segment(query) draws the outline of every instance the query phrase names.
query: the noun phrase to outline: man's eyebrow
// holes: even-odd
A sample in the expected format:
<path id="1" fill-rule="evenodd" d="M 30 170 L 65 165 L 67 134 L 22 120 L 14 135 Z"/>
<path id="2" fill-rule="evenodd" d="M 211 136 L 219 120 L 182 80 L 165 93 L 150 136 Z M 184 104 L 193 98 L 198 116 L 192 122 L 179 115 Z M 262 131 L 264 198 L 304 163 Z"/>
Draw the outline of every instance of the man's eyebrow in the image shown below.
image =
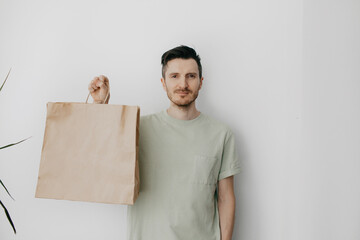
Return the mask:
<path id="1" fill-rule="evenodd" d="M 187 75 L 191 74 L 198 75 L 196 72 L 190 72 L 185 74 Z M 180 74 L 177 72 L 172 72 L 167 75 L 169 75 Z"/>

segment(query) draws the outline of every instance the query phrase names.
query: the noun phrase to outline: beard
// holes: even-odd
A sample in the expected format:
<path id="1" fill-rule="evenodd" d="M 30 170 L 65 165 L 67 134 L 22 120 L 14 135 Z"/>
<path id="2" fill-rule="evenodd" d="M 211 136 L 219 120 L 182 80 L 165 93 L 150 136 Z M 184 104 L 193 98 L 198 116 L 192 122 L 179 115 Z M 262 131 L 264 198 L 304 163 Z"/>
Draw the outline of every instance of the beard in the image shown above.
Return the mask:
<path id="1" fill-rule="evenodd" d="M 168 97 L 170 100 L 172 102 L 179 107 L 185 108 L 189 106 L 197 99 L 199 90 L 198 88 L 195 92 L 194 90 L 194 92 L 187 89 L 180 89 L 173 91 L 175 92 L 168 91 L 170 90 L 166 87 Z M 184 96 L 181 96 L 176 93 L 181 91 L 188 92 L 188 94 Z"/>

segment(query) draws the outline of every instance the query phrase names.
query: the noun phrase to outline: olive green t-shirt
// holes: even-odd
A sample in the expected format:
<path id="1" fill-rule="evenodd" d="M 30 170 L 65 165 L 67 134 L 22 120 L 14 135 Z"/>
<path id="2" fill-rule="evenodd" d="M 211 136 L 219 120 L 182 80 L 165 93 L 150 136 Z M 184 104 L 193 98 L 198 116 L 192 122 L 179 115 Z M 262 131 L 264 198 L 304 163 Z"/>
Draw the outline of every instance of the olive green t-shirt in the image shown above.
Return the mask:
<path id="1" fill-rule="evenodd" d="M 202 113 L 193 120 L 182 120 L 171 117 L 166 110 L 140 117 L 139 144 L 139 160 L 140 182 L 139 196 L 133 205 L 129 205 L 127 209 L 127 240 L 220 240 L 220 230 L 217 200 L 218 188 L 218 181 L 229 176 L 239 173 L 241 169 L 239 159 L 237 154 L 234 136 L 228 126 Z"/>

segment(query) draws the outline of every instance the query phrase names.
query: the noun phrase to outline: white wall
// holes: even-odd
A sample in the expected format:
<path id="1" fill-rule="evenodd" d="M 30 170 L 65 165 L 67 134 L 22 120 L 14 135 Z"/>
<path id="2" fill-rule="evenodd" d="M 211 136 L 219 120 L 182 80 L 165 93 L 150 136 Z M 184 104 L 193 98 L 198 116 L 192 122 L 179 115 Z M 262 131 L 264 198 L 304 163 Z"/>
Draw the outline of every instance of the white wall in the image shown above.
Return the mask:
<path id="1" fill-rule="evenodd" d="M 140 105 L 142 115 L 165 109 L 170 104 L 160 82 L 161 73 L 160 57 L 163 52 L 173 47 L 184 44 L 194 47 L 201 56 L 204 70 L 204 83 L 197 102 L 198 109 L 225 122 L 234 130 L 243 166 L 243 173 L 235 177 L 237 205 L 234 239 L 269 240 L 339 239 L 354 240 L 360 238 L 359 142 L 360 102 L 359 2 L 346 0 L 338 1 L 311 0 L 183 1 L 11 1 L 0 0 L 0 79 L 4 79 L 10 66 L 13 70 L 0 95 L 0 146 L 32 136 L 28 141 L 0 151 L 0 177 L 17 201 L 13 201 L 1 189 L 0 198 L 7 206 L 19 232 L 15 237 L 4 215 L 0 213 L 0 239 L 126 239 L 126 206 L 34 198 L 45 124 L 46 103 L 50 101 L 85 102 L 87 94 L 87 85 L 94 76 L 105 73 L 110 79 L 111 95 L 110 104 Z"/>
<path id="2" fill-rule="evenodd" d="M 304 239 L 326 239 L 330 240 L 347 239 L 360 239 L 360 96 L 360 2 L 356 0 L 337 1 L 333 0 L 306 0 L 304 4 L 304 20 L 303 27 L 304 31 L 303 72 L 303 131 L 303 157 L 299 169 L 298 185 L 299 189 L 298 213 L 297 220 L 299 225 L 298 234 Z"/>

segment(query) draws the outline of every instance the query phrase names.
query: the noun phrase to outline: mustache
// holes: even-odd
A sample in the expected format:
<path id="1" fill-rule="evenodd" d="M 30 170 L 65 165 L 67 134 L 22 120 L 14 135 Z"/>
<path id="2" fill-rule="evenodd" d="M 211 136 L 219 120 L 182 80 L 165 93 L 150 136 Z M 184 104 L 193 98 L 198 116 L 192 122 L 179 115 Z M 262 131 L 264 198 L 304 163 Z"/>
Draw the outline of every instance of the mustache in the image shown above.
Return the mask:
<path id="1" fill-rule="evenodd" d="M 175 90 L 175 92 L 189 92 L 190 94 L 191 91 L 187 89 L 177 89 L 179 90 Z"/>

